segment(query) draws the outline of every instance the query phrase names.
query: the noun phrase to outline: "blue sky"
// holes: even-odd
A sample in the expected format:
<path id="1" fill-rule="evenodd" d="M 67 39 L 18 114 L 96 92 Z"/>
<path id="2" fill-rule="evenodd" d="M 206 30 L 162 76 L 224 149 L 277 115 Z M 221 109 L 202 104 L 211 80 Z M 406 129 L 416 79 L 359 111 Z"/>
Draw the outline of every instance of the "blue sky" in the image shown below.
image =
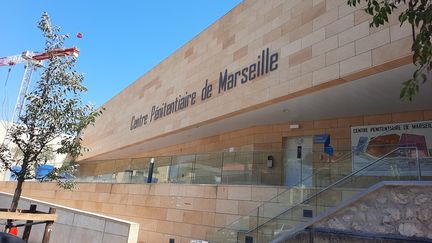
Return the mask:
<path id="1" fill-rule="evenodd" d="M 0 14 L 2 21 L 0 29 L 0 57 L 18 54 L 25 50 L 39 51 L 43 49 L 43 39 L 39 30 L 35 25 L 44 11 L 48 12 L 54 24 L 62 27 L 62 32 L 71 34 L 71 39 L 67 41 L 66 46 L 77 46 L 81 52 L 78 61 L 77 70 L 85 74 L 85 84 L 89 90 L 83 97 L 85 101 L 100 106 L 131 83 L 141 76 L 226 13 L 240 2 L 240 0 L 214 0 L 142 1 L 108 1 L 61 1 L 57 0 L 43 1 L 27 1 L 23 0 L 11 1 L 0 0 Z M 7 102 L 1 106 L 0 119 L 9 117 L 17 96 L 19 83 L 23 74 L 23 65 L 16 65 L 12 70 L 6 86 L 7 67 L 0 67 L 0 103 Z M 75 37 L 78 32 L 83 33 L 83 38 L 79 39 Z"/>

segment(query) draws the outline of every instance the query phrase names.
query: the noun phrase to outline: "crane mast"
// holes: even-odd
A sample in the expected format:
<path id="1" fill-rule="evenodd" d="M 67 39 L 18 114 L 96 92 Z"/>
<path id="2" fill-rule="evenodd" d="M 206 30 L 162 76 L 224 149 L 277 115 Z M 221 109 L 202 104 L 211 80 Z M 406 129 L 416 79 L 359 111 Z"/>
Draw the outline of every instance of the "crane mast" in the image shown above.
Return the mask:
<path id="1" fill-rule="evenodd" d="M 35 65 L 30 62 L 29 62 L 25 64 L 24 73 L 20 86 L 20 87 L 15 105 L 15 107 L 11 118 L 11 122 L 19 121 L 18 120 L 20 115 L 24 104 L 25 96 L 27 93 L 28 85 L 29 87 L 31 79 L 34 69 L 35 71 Z"/>
<path id="2" fill-rule="evenodd" d="M 30 84 L 33 72 L 39 67 L 43 67 L 43 61 L 50 58 L 54 56 L 58 56 L 62 57 L 67 56 L 73 56 L 78 57 L 79 51 L 77 48 L 73 47 L 72 48 L 60 49 L 61 48 L 52 49 L 42 53 L 37 53 L 29 51 L 25 51 L 20 55 L 16 55 L 0 58 L 0 66 L 13 66 L 19 64 L 24 63 L 24 73 L 22 78 L 18 95 L 14 110 L 11 118 L 11 122 L 17 122 L 21 113 L 24 103 L 28 88 Z"/>

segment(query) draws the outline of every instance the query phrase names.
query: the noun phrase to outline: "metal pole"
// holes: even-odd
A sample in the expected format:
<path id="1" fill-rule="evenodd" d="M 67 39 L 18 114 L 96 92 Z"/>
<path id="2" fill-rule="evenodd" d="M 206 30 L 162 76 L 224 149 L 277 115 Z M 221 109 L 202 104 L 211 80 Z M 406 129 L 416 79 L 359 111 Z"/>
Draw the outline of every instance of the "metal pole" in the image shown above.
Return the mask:
<path id="1" fill-rule="evenodd" d="M 257 210 L 257 221 L 256 228 L 260 227 L 259 226 L 259 215 L 260 207 L 258 207 Z"/>
<path id="2" fill-rule="evenodd" d="M 302 181 L 303 174 L 303 170 L 302 172 L 303 168 L 303 160 L 304 159 L 300 158 L 300 182 L 299 182 L 302 187 L 303 185 L 303 179 Z"/>
<path id="3" fill-rule="evenodd" d="M 154 158 L 151 158 L 149 168 L 148 174 L 147 183 L 152 183 L 152 179 L 154 166 Z"/>
<path id="4" fill-rule="evenodd" d="M 418 172 L 418 179 L 420 182 L 421 178 L 421 168 L 419 160 L 419 154 L 417 146 L 415 149 L 416 149 L 416 160 Z"/>
<path id="5" fill-rule="evenodd" d="M 197 154 L 195 154 L 195 159 L 192 165 L 192 171 L 191 184 L 195 184 L 196 180 L 196 168 L 197 158 Z"/>
<path id="6" fill-rule="evenodd" d="M 319 198 L 315 197 L 315 212 L 312 212 L 312 217 L 316 217 L 317 216 L 318 208 L 318 199 Z M 318 183 L 317 182 L 313 182 L 311 186 L 313 187 L 314 195 L 318 190 L 318 185 L 317 185 Z M 331 171 L 331 168 L 330 169 Z"/>
<path id="7" fill-rule="evenodd" d="M 224 152 L 222 151 L 221 166 L 221 177 L 220 184 L 223 184 L 223 173 L 224 159 Z"/>
<path id="8" fill-rule="evenodd" d="M 259 234 L 259 229 L 260 223 L 259 216 L 260 218 L 259 210 L 260 212 L 260 207 L 258 207 L 257 210 L 257 219 L 256 234 L 256 241 L 258 242 L 259 237 L 260 239 Z M 252 237 L 251 242 L 253 242 L 253 238 Z M 263 206 L 264 208 L 264 203 Z"/>
<path id="9" fill-rule="evenodd" d="M 173 156 L 170 156 L 170 161 L 168 171 L 167 181 L 170 183 L 172 183 L 173 181 L 172 176 L 173 178 L 172 174 L 173 168 Z M 178 183 L 178 170 L 176 173 L 176 178 L 175 176 L 174 183 Z"/>

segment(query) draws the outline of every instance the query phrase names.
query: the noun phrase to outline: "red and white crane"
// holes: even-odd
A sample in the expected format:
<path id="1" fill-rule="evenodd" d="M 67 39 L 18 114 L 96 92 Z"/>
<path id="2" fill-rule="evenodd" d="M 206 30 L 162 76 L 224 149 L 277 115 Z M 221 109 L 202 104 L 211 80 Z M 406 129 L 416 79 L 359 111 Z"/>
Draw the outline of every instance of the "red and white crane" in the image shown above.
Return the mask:
<path id="1" fill-rule="evenodd" d="M 12 66 L 23 63 L 25 68 L 23 77 L 21 81 L 20 87 L 17 99 L 11 120 L 11 122 L 17 122 L 24 104 L 24 99 L 27 92 L 28 87 L 30 83 L 33 71 L 38 67 L 43 66 L 43 61 L 50 58 L 54 56 L 73 56 L 78 57 L 79 53 L 78 49 L 74 47 L 70 48 L 62 49 L 52 49 L 45 52 L 39 53 L 28 51 L 23 52 L 22 54 L 0 58 L 0 66 Z"/>

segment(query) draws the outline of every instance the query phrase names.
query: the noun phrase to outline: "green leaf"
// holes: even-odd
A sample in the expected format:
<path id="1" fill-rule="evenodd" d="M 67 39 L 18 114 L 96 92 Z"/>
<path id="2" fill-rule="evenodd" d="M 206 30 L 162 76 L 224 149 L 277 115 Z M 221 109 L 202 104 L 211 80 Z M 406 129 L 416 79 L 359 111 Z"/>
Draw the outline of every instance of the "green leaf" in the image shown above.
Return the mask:
<path id="1" fill-rule="evenodd" d="M 94 124 L 95 118 L 101 114 L 102 109 L 96 112 L 92 106 L 83 104 L 80 96 L 88 89 L 82 84 L 84 77 L 75 70 L 76 57 L 65 57 L 52 57 L 47 60 L 39 78 L 35 83 L 33 88 L 25 97 L 26 102 L 18 122 L 12 127 L 7 135 L 19 148 L 22 154 L 13 159 L 11 151 L 2 151 L 0 145 L 0 162 L 7 166 L 13 162 L 21 165 L 22 170 L 17 174 L 19 182 L 29 179 L 35 179 L 36 174 L 35 170 L 41 165 L 52 159 L 54 149 L 50 148 L 50 141 L 57 139 L 59 143 L 55 150 L 56 153 L 67 154 L 73 159 L 80 155 L 85 149 L 77 137 L 86 126 Z M 60 28 L 52 24 L 48 14 L 44 13 L 38 23 L 38 28 L 42 31 L 42 35 L 45 39 L 45 51 L 57 48 L 64 48 L 64 42 L 69 36 L 60 33 Z M 65 166 L 62 170 L 58 169 L 53 170 L 49 177 L 43 179 L 57 181 L 62 180 L 59 173 L 68 169 Z M 60 184 L 70 185 L 69 181 L 59 181 Z M 12 212 L 16 207 L 16 199 L 11 206 Z M 30 138 L 25 140 L 21 138 Z"/>

